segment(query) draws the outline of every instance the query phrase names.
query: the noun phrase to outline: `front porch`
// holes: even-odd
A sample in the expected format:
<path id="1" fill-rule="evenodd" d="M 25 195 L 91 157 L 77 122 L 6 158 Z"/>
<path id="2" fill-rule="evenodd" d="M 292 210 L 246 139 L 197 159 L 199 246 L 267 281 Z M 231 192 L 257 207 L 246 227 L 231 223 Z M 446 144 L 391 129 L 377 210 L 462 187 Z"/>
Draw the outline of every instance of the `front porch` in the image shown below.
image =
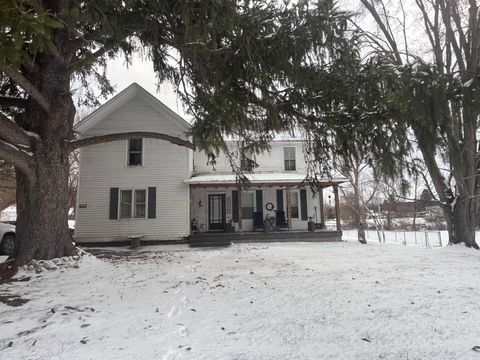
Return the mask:
<path id="1" fill-rule="evenodd" d="M 312 188 L 310 184 L 304 182 L 305 175 L 296 173 L 259 173 L 246 175 L 250 182 L 249 187 L 239 186 L 234 174 L 220 175 L 215 174 L 193 177 L 186 182 L 190 185 L 190 204 L 192 224 L 190 242 L 197 244 L 208 242 L 212 244 L 229 242 L 270 241 L 336 241 L 341 239 L 340 211 L 338 193 L 338 186 L 347 179 L 334 179 L 322 180 Z M 336 230 L 327 230 L 325 225 L 326 221 L 326 214 L 323 198 L 323 189 L 332 186 L 335 203 Z"/>

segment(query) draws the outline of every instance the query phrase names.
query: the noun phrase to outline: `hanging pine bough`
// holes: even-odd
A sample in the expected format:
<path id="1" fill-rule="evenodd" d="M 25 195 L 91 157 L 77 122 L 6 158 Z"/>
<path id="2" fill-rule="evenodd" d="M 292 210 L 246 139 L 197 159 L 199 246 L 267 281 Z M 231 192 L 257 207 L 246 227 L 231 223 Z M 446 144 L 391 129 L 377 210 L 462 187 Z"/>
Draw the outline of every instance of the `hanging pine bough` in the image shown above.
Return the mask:
<path id="1" fill-rule="evenodd" d="M 191 134 L 198 148 L 213 153 L 224 147 L 224 135 L 235 135 L 242 138 L 249 133 L 255 133 L 253 151 L 266 147 L 272 133 L 292 129 L 295 125 L 294 103 L 304 100 L 287 95 L 299 76 L 308 82 L 308 77 L 333 58 L 335 53 L 345 46 L 346 15 L 338 11 L 331 0 L 311 4 L 305 1 L 287 5 L 274 1 L 223 1 L 205 0 L 161 1 L 113 0 L 71 1 L 28 1 L 0 0 L 0 158 L 15 167 L 17 178 L 17 231 L 18 251 L 16 262 L 20 265 L 34 259 L 49 259 L 73 254 L 75 250 L 70 239 L 67 224 L 68 184 L 68 154 L 77 147 L 136 137 L 135 132 L 78 140 L 72 130 L 75 113 L 74 98 L 82 105 L 98 105 L 97 87 L 104 96 L 114 92 L 104 73 L 107 60 L 120 56 L 130 61 L 135 54 L 141 53 L 151 60 L 159 81 L 172 81 L 180 87 L 182 98 L 196 121 Z M 147 133 L 141 136 L 164 139 L 181 146 L 194 147 L 183 139 L 169 137 L 164 134 Z M 80 91 L 72 95 L 74 82 L 81 84 Z"/>

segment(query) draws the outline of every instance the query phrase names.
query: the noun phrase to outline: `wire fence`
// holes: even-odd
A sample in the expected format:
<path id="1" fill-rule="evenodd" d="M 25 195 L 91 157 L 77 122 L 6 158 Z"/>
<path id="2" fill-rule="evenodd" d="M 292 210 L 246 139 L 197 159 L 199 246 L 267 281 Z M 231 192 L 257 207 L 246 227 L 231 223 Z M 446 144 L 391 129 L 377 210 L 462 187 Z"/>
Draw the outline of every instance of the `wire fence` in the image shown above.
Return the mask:
<path id="1" fill-rule="evenodd" d="M 378 232 L 375 230 L 365 230 L 365 237 L 367 241 L 391 243 L 394 243 L 411 246 L 438 247 L 443 247 L 446 243 L 445 239 L 442 239 L 442 231 L 412 231 L 390 230 L 386 230 Z M 346 240 L 358 240 L 358 230 L 354 229 L 349 230 L 343 230 L 343 238 Z"/>

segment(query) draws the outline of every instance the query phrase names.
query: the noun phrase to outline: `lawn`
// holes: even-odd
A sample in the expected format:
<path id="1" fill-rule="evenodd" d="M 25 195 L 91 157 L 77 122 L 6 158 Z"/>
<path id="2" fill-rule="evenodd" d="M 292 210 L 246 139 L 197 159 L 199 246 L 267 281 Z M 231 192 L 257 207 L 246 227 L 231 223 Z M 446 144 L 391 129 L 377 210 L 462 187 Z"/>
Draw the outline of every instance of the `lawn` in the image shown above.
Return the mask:
<path id="1" fill-rule="evenodd" d="M 29 281 L 0 285 L 0 298 L 15 295 L 29 301 L 17 308 L 0 302 L 0 359 L 340 359 L 480 359 L 480 352 L 471 349 L 480 345 L 479 275 L 480 271 L 480 252 L 458 247 L 428 249 L 387 244 L 342 243 L 239 244 L 223 249 L 190 249 L 185 246 L 163 246 L 147 247 L 135 252 L 117 249 L 102 259 L 85 256 L 79 267 L 40 273 L 21 271 L 16 278 L 31 277 Z"/>

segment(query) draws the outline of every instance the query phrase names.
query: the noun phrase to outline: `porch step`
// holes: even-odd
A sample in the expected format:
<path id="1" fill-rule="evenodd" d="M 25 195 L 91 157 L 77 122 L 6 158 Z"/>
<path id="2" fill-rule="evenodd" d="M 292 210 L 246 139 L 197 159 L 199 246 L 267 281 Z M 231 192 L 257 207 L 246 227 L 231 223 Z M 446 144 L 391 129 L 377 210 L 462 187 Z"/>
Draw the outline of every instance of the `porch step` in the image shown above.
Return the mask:
<path id="1" fill-rule="evenodd" d="M 232 245 L 231 240 L 223 233 L 201 233 L 195 234 L 190 236 L 189 241 L 189 247 L 224 247 Z"/>
<path id="2" fill-rule="evenodd" d="M 293 242 L 297 241 L 310 242 L 318 242 L 341 241 L 342 233 L 341 231 L 331 230 L 319 230 L 312 232 L 306 231 L 278 231 L 266 233 L 262 232 L 223 233 L 217 232 L 210 233 L 206 232 L 190 235 L 189 242 L 191 247 L 200 246 L 229 246 L 233 242 Z"/>

